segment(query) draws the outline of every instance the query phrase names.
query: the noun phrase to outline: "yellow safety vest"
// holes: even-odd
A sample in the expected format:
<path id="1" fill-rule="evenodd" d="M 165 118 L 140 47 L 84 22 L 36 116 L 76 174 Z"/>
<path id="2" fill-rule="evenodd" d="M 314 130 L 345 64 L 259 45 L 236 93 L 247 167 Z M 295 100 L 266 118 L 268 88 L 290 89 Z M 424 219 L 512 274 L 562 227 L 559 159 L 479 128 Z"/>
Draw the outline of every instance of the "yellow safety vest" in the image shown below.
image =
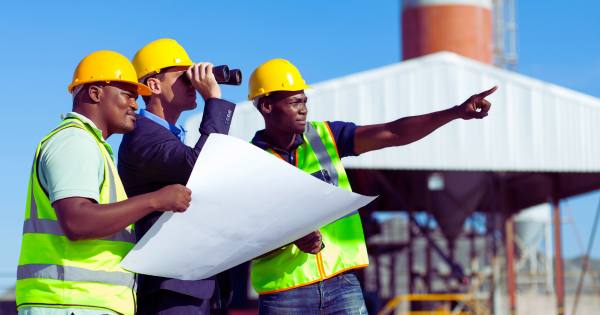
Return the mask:
<path id="1" fill-rule="evenodd" d="M 254 288 L 259 294 L 267 294 L 290 289 L 310 284 L 327 279 L 347 270 L 365 267 L 369 265 L 367 251 L 360 217 L 357 211 L 320 229 L 325 247 L 322 251 L 315 255 L 305 253 L 301 251 L 294 245 L 287 246 L 263 258 L 254 260 L 251 272 L 251 281 Z M 340 159 L 335 141 L 327 122 L 307 122 L 305 133 L 302 135 L 304 142 L 296 151 L 296 167 L 310 174 L 318 172 L 323 172 L 328 181 L 343 189 L 352 191 L 344 168 Z M 276 152 L 269 148 L 267 151 L 281 158 Z"/>
<path id="2" fill-rule="evenodd" d="M 137 240 L 132 225 L 116 234 L 103 239 L 70 242 L 60 227 L 55 212 L 50 203 L 49 197 L 38 180 L 38 167 L 41 145 L 57 132 L 66 128 L 81 128 L 93 135 L 104 158 L 104 180 L 100 191 L 99 204 L 119 202 L 128 199 L 112 159 L 101 141 L 91 128 L 75 118 L 67 118 L 38 144 L 30 177 L 21 251 L 17 273 L 16 296 L 17 308 L 29 306 L 62 308 L 71 307 L 109 310 L 121 314 L 134 314 L 134 274 L 121 268 L 118 264 L 134 246 Z"/>

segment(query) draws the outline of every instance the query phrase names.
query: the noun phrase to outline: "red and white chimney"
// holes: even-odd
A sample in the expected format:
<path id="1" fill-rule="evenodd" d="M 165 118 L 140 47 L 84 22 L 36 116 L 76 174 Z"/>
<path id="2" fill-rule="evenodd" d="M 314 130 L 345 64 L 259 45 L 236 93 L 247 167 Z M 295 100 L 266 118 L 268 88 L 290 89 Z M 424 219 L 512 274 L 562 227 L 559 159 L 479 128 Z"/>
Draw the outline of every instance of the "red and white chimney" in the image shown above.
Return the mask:
<path id="1" fill-rule="evenodd" d="M 402 6 L 401 20 L 402 26 L 402 58 L 405 60 L 441 51 L 450 51 L 489 64 L 493 63 L 492 5 L 492 0 L 401 0 Z"/>

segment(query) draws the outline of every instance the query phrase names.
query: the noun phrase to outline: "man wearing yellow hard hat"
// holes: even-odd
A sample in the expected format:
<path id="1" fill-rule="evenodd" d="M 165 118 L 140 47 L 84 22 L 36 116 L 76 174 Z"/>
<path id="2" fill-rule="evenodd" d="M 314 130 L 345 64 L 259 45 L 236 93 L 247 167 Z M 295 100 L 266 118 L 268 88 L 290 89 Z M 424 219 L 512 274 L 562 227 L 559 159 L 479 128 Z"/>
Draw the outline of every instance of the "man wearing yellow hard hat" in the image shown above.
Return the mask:
<path id="1" fill-rule="evenodd" d="M 185 211 L 189 205 L 191 191 L 182 185 L 171 185 L 152 193 L 128 199 L 115 166 L 112 148 L 105 140 L 113 134 L 123 134 L 133 130 L 137 94 L 150 95 L 148 87 L 137 82 L 137 76 L 134 68 L 127 58 L 115 52 L 99 51 L 86 56 L 78 65 L 68 89 L 73 99 L 73 111 L 38 144 L 30 176 L 21 251 L 17 273 L 16 295 L 18 312 L 22 315 L 46 314 L 67 315 L 135 314 L 134 274 L 121 268 L 118 264 L 136 243 L 133 223 L 153 211 Z"/>
<path id="2" fill-rule="evenodd" d="M 390 147 L 410 144 L 426 136 L 438 128 L 455 119 L 480 119 L 486 117 L 491 104 L 483 98 L 494 92 L 497 87 L 471 97 L 461 105 L 441 111 L 419 116 L 409 117 L 378 125 L 360 126 L 346 122 L 312 122 L 307 120 L 307 97 L 303 90 L 309 89 L 299 72 L 290 62 L 282 59 L 273 59 L 259 66 L 249 78 L 249 97 L 265 119 L 265 129 L 255 133 L 252 143 L 296 167 L 320 179 L 346 190 L 351 190 L 347 175 L 341 162 L 341 158 Z M 253 261 L 251 276 L 252 285 L 259 294 L 259 315 L 284 314 L 367 314 L 359 282 L 354 274 L 354 269 L 366 267 L 369 263 L 360 217 L 357 212 L 327 225 L 287 246 L 261 256 Z"/>
<path id="3" fill-rule="evenodd" d="M 126 191 L 130 197 L 154 191 L 171 184 L 186 184 L 204 144 L 211 133 L 227 134 L 236 105 L 221 99 L 221 91 L 212 72 L 213 64 L 205 62 L 197 63 L 192 62 L 184 48 L 173 39 L 161 39 L 150 43 L 138 51 L 132 60 L 137 73 L 137 79 L 148 86 L 152 93 L 143 97 L 146 106 L 136 117 L 135 127 L 134 131 L 124 136 L 119 151 L 118 169 Z M 139 274 L 138 297 L 138 314 L 208 314 L 211 308 L 223 308 L 228 304 L 232 294 L 228 270 L 214 278 L 196 281 L 185 281 Z M 196 91 L 201 95 L 205 103 L 202 122 L 199 127 L 200 137 L 194 147 L 188 147 L 183 143 L 186 131 L 177 121 L 182 112 L 196 109 Z M 160 216 L 161 212 L 154 212 L 136 222 L 136 234 L 140 240 Z"/>

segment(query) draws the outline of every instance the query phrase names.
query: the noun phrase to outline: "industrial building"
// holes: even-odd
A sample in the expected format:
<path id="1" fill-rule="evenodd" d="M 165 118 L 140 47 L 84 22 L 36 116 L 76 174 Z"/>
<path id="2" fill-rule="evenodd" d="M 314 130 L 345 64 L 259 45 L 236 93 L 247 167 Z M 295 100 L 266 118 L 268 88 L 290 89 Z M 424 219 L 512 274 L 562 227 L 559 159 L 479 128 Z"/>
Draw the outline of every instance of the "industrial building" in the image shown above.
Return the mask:
<path id="1" fill-rule="evenodd" d="M 360 211 L 367 240 L 371 266 L 358 272 L 370 313 L 459 314 L 533 314 L 531 303 L 544 304 L 536 309 L 544 313 L 571 314 L 573 293 L 579 276 L 577 262 L 564 262 L 561 257 L 559 201 L 563 199 L 600 189 L 600 148 L 599 144 L 600 99 L 515 73 L 517 63 L 515 1 L 469 0 L 402 0 L 402 62 L 310 85 L 315 89 L 306 91 L 310 121 L 348 121 L 364 126 L 444 109 L 459 104 L 469 96 L 498 85 L 500 89 L 487 99 L 493 103 L 489 118 L 479 121 L 455 121 L 414 144 L 343 159 L 354 192 L 380 197 Z M 238 104 L 229 134 L 250 142 L 256 131 L 264 128 L 263 119 L 251 103 L 246 101 Z M 247 282 L 241 280 L 229 314 L 247 314 L 235 308 L 254 308 L 256 296 Z M 197 130 L 202 113 L 186 120 L 186 143 L 193 144 L 198 138 Z M 592 313 L 592 303 L 600 304 L 600 294 L 579 299 L 579 314 Z M 237 279 L 248 279 L 248 264 L 234 269 Z M 589 285 L 600 281 L 597 270 L 583 282 Z M 387 212 L 392 219 L 381 223 Z M 586 287 L 585 293 L 600 292 Z M 537 206 L 520 215 L 522 210 Z"/>

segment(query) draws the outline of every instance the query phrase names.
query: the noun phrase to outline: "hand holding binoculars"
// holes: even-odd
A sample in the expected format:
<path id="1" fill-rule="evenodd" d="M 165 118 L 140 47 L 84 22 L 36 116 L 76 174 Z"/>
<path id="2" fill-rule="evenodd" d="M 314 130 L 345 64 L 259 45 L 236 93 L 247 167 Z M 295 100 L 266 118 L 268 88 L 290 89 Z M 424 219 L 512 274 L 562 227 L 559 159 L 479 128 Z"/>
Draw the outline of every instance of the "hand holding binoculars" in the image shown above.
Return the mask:
<path id="1" fill-rule="evenodd" d="M 214 66 L 212 71 L 218 84 L 231 85 L 236 85 L 238 86 L 242 84 L 242 75 L 241 70 L 237 69 L 229 70 L 228 65 Z"/>
<path id="2" fill-rule="evenodd" d="M 228 65 L 217 66 L 213 67 L 212 71 L 218 84 L 229 85 L 234 85 L 238 86 L 242 84 L 242 75 L 241 70 L 237 69 L 229 70 Z M 190 80 L 184 72 L 181 77 L 181 78 L 185 83 L 189 84 Z"/>

